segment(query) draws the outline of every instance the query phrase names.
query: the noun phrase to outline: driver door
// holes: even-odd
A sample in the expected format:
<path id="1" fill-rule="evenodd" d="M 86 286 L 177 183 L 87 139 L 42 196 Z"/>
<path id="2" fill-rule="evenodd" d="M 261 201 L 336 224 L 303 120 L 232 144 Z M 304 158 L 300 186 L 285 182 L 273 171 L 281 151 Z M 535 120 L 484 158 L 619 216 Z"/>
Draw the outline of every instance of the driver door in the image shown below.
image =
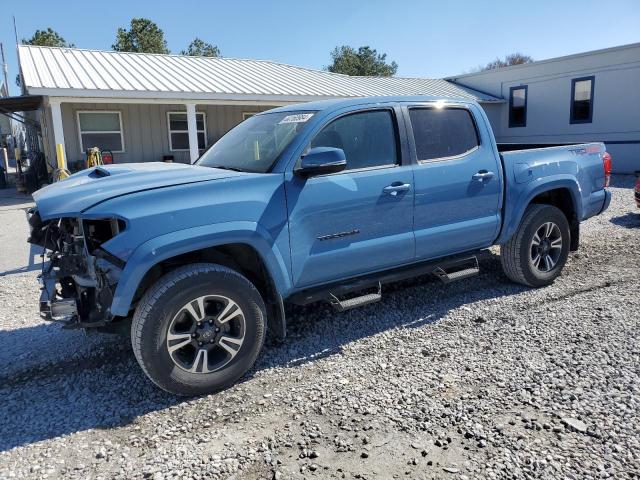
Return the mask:
<path id="1" fill-rule="evenodd" d="M 310 147 L 328 147 L 341 148 L 345 153 L 348 167 L 342 172 L 306 178 L 295 175 L 286 187 L 292 260 L 293 284 L 299 288 L 330 282 L 411 262 L 416 254 L 413 230 L 413 174 L 411 165 L 403 164 L 396 113 L 394 108 L 374 108 L 349 112 L 328 123 L 312 140 Z"/>

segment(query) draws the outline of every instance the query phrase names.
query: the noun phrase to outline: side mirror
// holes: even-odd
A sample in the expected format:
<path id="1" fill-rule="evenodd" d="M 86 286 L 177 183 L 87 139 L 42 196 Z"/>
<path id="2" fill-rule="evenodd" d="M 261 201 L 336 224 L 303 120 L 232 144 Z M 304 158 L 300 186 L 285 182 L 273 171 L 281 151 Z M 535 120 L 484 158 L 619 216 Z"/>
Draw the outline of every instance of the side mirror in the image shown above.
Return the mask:
<path id="1" fill-rule="evenodd" d="M 314 147 L 307 154 L 302 157 L 299 167 L 295 169 L 295 173 L 299 175 L 306 176 L 320 175 L 340 172 L 345 169 L 347 165 L 345 153 L 342 149 L 330 147 Z"/>

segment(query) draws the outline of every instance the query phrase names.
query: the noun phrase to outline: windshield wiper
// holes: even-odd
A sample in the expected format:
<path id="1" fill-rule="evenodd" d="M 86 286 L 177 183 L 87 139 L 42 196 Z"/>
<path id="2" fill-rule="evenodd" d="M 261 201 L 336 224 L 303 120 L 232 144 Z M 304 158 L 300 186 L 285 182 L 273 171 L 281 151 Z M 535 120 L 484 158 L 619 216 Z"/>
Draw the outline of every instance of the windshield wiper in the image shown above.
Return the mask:
<path id="1" fill-rule="evenodd" d="M 222 165 L 213 165 L 209 167 L 211 168 L 215 168 L 233 171 L 240 172 L 244 172 L 246 171 L 240 168 Z"/>

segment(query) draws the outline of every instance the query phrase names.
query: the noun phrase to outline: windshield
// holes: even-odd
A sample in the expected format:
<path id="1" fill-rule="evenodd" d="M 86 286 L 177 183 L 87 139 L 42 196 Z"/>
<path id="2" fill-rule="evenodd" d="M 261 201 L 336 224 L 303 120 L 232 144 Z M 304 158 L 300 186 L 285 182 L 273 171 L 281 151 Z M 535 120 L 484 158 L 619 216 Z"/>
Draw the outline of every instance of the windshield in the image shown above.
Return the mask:
<path id="1" fill-rule="evenodd" d="M 229 131 L 200 157 L 196 164 L 202 166 L 252 172 L 264 173 L 269 171 L 281 153 L 299 133 L 315 112 L 295 111 L 297 112 L 281 112 L 262 114 L 250 117 Z"/>

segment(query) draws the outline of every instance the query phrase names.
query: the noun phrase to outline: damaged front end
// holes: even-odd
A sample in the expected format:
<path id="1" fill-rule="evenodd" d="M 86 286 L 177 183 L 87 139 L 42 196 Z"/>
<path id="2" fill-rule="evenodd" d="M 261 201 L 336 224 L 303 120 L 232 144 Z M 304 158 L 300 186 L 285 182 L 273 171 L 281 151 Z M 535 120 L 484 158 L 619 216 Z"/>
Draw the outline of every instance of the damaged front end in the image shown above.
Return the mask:
<path id="1" fill-rule="evenodd" d="M 43 261 L 42 272 L 39 278 L 41 286 L 40 313 L 44 319 L 63 323 L 66 328 L 97 328 L 110 326 L 115 320 L 110 310 L 114 292 L 124 265 L 123 261 L 102 248 L 102 244 L 119 234 L 126 226 L 124 221 L 119 219 L 85 219 L 73 217 L 66 217 L 43 221 L 36 208 L 28 211 L 28 220 L 32 230 L 28 242 L 43 247 Z"/>

